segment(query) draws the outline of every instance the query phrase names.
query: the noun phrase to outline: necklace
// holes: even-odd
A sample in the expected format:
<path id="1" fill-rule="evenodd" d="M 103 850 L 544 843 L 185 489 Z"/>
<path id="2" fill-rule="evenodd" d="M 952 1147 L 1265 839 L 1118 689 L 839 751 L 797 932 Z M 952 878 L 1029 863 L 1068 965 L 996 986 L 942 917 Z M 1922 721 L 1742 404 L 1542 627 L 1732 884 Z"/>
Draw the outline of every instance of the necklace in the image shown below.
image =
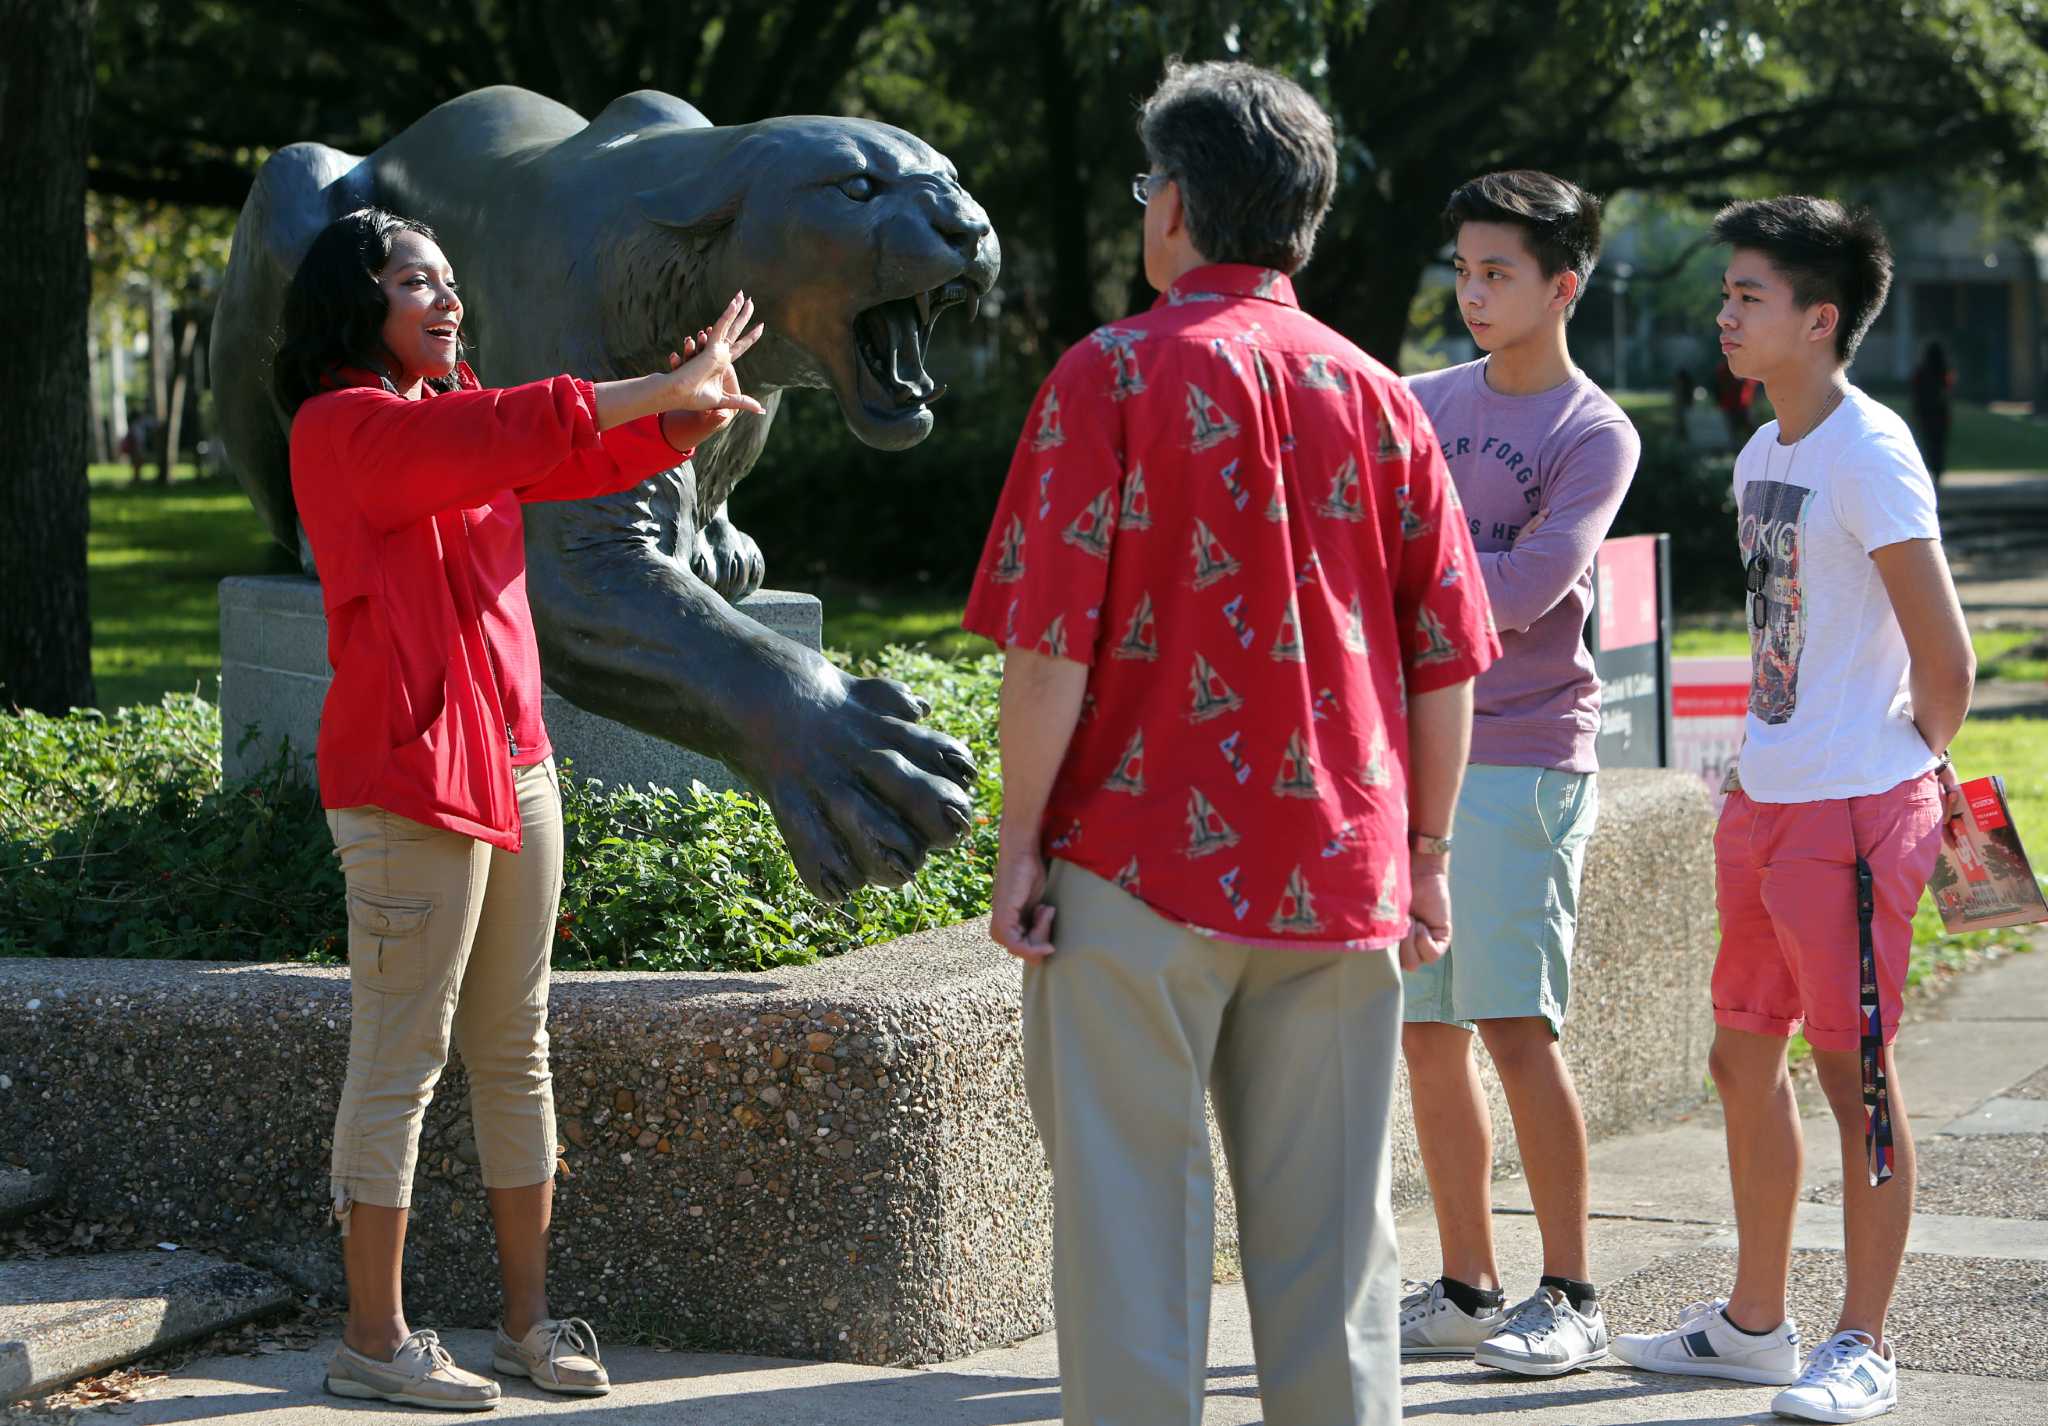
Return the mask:
<path id="1" fill-rule="evenodd" d="M 1779 479 L 1788 482 L 1802 442 L 1822 425 L 1846 394 L 1846 386 L 1836 386 L 1818 415 L 1800 437 L 1790 444 L 1787 468 Z M 1765 480 L 1770 480 L 1770 463 L 1771 453 L 1767 451 Z M 1773 441 L 1771 445 L 1776 446 L 1779 442 Z"/>

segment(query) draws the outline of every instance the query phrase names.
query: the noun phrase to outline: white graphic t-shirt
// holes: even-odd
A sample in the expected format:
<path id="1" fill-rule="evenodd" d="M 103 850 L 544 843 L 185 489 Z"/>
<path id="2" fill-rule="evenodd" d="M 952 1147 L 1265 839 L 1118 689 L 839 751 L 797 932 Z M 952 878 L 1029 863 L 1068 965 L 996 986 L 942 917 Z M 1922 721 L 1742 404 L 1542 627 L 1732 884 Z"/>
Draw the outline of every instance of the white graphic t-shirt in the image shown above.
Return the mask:
<path id="1" fill-rule="evenodd" d="M 1737 460 L 1734 483 L 1744 570 L 1761 556 L 1767 563 L 1764 628 L 1757 629 L 1751 608 L 1752 680 L 1739 775 L 1744 792 L 1758 802 L 1784 803 L 1855 797 L 1882 792 L 1933 767 L 1936 761 L 1912 723 L 1905 640 L 1870 552 L 1904 540 L 1939 537 L 1933 486 L 1905 420 L 1852 386 L 1834 411 L 1795 447 L 1780 446 L 1775 420 L 1755 433 Z"/>

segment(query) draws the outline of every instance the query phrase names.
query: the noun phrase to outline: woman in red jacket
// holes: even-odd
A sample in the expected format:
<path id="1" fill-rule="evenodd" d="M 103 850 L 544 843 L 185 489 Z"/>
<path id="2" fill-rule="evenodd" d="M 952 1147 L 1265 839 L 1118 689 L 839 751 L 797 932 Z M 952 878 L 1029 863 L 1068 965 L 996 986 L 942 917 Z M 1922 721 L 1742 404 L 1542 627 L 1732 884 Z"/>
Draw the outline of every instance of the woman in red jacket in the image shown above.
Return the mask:
<path id="1" fill-rule="evenodd" d="M 588 1324 L 550 1316 L 544 1283 L 557 1147 L 545 1025 L 550 945 L 562 882 L 560 791 L 541 714 L 541 669 L 526 596 L 521 502 L 615 494 L 683 461 L 738 411 L 763 409 L 740 391 L 733 364 L 762 334 L 742 293 L 658 375 L 596 384 L 566 375 L 509 388 L 482 390 L 462 358 L 462 304 L 447 259 L 424 224 L 367 208 L 331 224 L 313 243 L 289 287 L 275 387 L 291 419 L 291 474 L 297 510 L 321 577 L 333 673 L 316 748 L 320 790 L 347 884 L 352 1004 L 350 1055 L 333 1144 L 332 1183 L 349 1291 L 348 1323 L 326 1380 L 335 1394 L 455 1409 L 488 1409 L 500 1395 L 496 1382 L 457 1368 L 432 1331 L 408 1329 L 399 1281 L 421 1122 L 453 1040 L 469 1073 L 476 1155 L 494 1219 L 505 1301 L 492 1365 L 552 1391 L 600 1395 L 609 1384 Z"/>

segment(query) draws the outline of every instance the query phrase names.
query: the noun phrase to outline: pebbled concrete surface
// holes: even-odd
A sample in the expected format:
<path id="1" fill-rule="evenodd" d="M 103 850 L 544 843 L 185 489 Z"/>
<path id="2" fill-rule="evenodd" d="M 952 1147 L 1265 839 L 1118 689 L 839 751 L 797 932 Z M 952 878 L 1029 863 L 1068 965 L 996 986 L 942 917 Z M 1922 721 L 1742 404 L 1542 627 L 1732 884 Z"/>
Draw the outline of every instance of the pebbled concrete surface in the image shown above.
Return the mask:
<path id="1" fill-rule="evenodd" d="M 1886 1332 L 1903 1366 L 1926 1371 L 2002 1377 L 2031 1382 L 2048 1381 L 2048 1360 L 2039 1347 L 2042 1325 L 2048 1318 L 2048 1262 L 1907 1254 Z M 1694 1301 L 1726 1294 L 1734 1278 L 1736 1256 L 1732 1249 L 1704 1248 L 1666 1258 L 1602 1292 L 1612 1332 L 1660 1331 L 1676 1324 L 1682 1310 Z M 1807 1348 L 1831 1335 L 1838 1319 L 1845 1266 L 1840 1251 L 1794 1250 L 1790 1282 L 1790 1313 Z"/>

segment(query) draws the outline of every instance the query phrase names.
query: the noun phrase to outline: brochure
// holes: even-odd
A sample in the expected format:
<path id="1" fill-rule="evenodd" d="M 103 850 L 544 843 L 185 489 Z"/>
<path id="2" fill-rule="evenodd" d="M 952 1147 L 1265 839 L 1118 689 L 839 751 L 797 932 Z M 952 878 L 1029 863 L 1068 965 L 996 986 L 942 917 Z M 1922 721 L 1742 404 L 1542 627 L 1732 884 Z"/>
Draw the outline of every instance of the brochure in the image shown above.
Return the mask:
<path id="1" fill-rule="evenodd" d="M 1929 883 L 1947 932 L 1954 933 L 2048 921 L 2048 901 L 2023 849 L 2009 809 L 2002 778 L 1993 775 L 1962 783 L 1966 812 L 1948 818 L 1943 831 L 1942 848 Z"/>

